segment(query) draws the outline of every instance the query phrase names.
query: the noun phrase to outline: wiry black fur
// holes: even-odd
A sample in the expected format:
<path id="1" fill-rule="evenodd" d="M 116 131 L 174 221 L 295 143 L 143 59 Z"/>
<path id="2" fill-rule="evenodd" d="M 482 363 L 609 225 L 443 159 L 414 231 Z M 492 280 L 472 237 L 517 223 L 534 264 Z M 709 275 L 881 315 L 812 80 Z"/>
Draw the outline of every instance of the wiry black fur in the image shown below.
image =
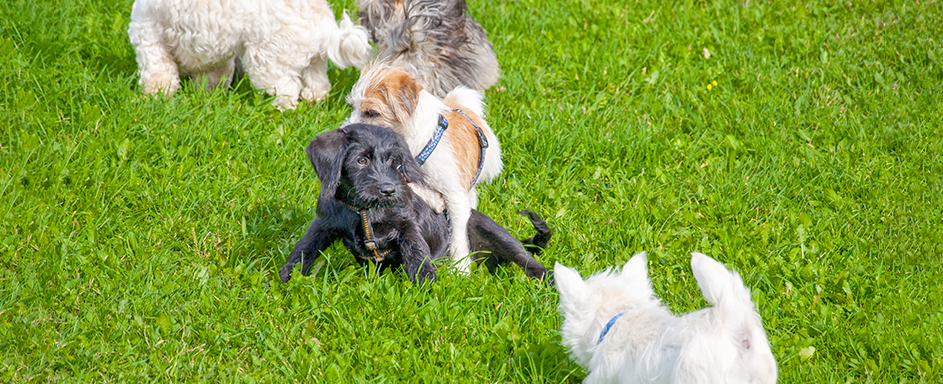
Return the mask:
<path id="1" fill-rule="evenodd" d="M 360 24 L 367 28 L 378 47 L 377 63 L 401 68 L 415 78 L 431 93 L 441 98 L 458 86 L 462 85 L 482 92 L 496 83 L 501 73 L 492 45 L 488 40 L 485 30 L 469 15 L 466 0 L 357 0 L 360 11 Z"/>
<path id="2" fill-rule="evenodd" d="M 321 182 L 317 208 L 317 215 L 280 270 L 281 281 L 287 282 L 295 264 L 302 262 L 301 274 L 306 274 L 319 254 L 339 238 L 362 264 L 374 254 L 364 245 L 365 233 L 359 212 L 354 209 L 367 209 L 367 217 L 373 229 L 372 236 L 380 252 L 390 250 L 379 263 L 379 270 L 403 266 L 413 284 L 436 279 L 434 261 L 442 259 L 447 251 L 450 237 L 447 214 L 437 214 L 409 188 L 408 182 L 422 183 L 422 173 L 401 135 L 391 129 L 365 124 L 353 124 L 317 136 L 307 147 L 307 154 Z M 468 226 L 471 250 L 478 253 L 475 261 L 482 262 L 489 253 L 486 264 L 492 272 L 498 263 L 513 262 L 522 267 L 528 276 L 539 279 L 547 278 L 547 269 L 530 255 L 523 244 L 545 247 L 551 235 L 550 229 L 540 217 L 531 211 L 521 211 L 529 217 L 538 232 L 534 237 L 521 242 L 484 214 L 473 210 Z M 540 248 L 527 248 L 536 253 Z"/>

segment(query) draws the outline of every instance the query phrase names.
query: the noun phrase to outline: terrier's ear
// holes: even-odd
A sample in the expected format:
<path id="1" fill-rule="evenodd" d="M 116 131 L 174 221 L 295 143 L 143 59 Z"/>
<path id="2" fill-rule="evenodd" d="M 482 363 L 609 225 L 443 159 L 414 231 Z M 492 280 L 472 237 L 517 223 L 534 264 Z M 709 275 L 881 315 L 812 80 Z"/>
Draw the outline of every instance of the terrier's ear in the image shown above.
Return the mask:
<path id="1" fill-rule="evenodd" d="M 554 270 L 554 278 L 557 289 L 560 294 L 560 307 L 570 307 L 585 300 L 588 293 L 588 288 L 585 282 L 578 272 L 573 269 L 566 267 L 559 263 L 555 263 Z"/>
<path id="2" fill-rule="evenodd" d="M 348 139 L 346 130 L 339 128 L 327 132 L 317 136 L 309 144 L 306 149 L 307 155 L 321 182 L 321 190 L 320 194 L 323 196 L 333 196 L 338 186 L 344 161 L 347 155 Z"/>
<path id="3" fill-rule="evenodd" d="M 646 252 L 640 252 L 632 257 L 623 267 L 621 275 L 626 281 L 633 282 L 647 280 L 648 267 L 647 260 L 647 256 Z"/>
<path id="4" fill-rule="evenodd" d="M 728 270 L 724 265 L 701 253 L 692 253 L 691 265 L 693 274 L 702 292 L 703 297 L 711 304 L 715 306 L 722 306 L 722 301 L 727 300 L 731 305 L 735 303 L 748 310 L 753 308 L 749 291 L 744 285 L 741 277 L 735 272 Z"/>
<path id="5" fill-rule="evenodd" d="M 417 108 L 419 95 L 423 88 L 421 84 L 415 79 L 402 70 L 390 71 L 387 86 L 387 99 L 398 121 L 404 124 L 408 121 Z"/>

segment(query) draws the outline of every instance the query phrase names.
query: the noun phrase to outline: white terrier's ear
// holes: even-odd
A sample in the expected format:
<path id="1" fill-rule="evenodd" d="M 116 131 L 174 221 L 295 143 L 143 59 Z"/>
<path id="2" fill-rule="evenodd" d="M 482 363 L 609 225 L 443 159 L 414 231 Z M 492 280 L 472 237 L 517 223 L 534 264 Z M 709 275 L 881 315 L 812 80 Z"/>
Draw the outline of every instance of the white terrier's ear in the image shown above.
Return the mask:
<path id="1" fill-rule="evenodd" d="M 559 263 L 555 263 L 554 270 L 554 278 L 560 297 L 560 305 L 568 307 L 583 300 L 588 293 L 588 289 L 584 281 L 579 273 L 573 269 L 566 267 Z"/>
<path id="2" fill-rule="evenodd" d="M 622 277 L 630 282 L 647 281 L 648 266 L 647 261 L 647 253 L 643 251 L 633 256 L 624 266 L 621 273 Z"/>
<path id="3" fill-rule="evenodd" d="M 752 306 L 748 290 L 744 286 L 741 278 L 734 272 L 730 271 L 720 263 L 709 257 L 700 253 L 692 253 L 691 265 L 693 274 L 698 283 L 704 297 L 708 302 L 715 306 L 720 306 L 722 301 L 727 300 L 732 304 L 735 303 L 746 306 L 751 309 Z"/>

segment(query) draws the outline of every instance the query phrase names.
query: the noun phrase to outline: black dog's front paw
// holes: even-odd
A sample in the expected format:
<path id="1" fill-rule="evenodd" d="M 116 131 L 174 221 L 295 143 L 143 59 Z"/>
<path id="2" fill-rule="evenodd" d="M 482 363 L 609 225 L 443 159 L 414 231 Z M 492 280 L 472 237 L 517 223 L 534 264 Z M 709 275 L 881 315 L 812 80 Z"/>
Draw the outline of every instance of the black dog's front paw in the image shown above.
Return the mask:
<path id="1" fill-rule="evenodd" d="M 418 285 L 422 284 L 426 282 L 434 283 L 437 281 L 437 277 L 436 273 L 435 268 L 429 268 L 428 271 L 425 267 L 421 269 L 413 279 L 414 284 Z"/>
<path id="2" fill-rule="evenodd" d="M 289 262 L 284 265 L 279 271 L 279 275 L 282 282 L 286 283 L 290 280 L 291 276 L 295 263 L 291 263 Z"/>
<path id="3" fill-rule="evenodd" d="M 548 271 L 545 266 L 539 263 L 534 264 L 528 264 L 524 269 L 525 275 L 532 278 L 543 281 L 548 282 L 552 282 L 553 276 L 552 271 Z"/>

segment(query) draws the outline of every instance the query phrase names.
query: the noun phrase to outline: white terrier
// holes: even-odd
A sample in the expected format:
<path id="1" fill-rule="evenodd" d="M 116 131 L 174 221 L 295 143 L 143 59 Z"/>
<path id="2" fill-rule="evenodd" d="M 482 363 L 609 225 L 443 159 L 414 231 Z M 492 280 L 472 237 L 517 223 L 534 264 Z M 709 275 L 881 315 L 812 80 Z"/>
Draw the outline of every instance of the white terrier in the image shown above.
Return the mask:
<path id="1" fill-rule="evenodd" d="M 141 83 L 145 93 L 162 93 L 169 95 L 179 88 L 179 74 L 189 75 L 200 82 L 205 81 L 208 89 L 229 85 L 235 67 L 234 58 L 238 56 L 254 87 L 277 96 L 274 104 L 283 109 L 291 109 L 297 106 L 299 96 L 308 102 L 321 101 L 330 89 L 326 60 L 330 59 L 340 68 L 351 66 L 362 67 L 369 59 L 372 51 L 365 28 L 353 25 L 345 11 L 339 27 L 326 0 L 134 0 L 128 33 L 136 53 Z"/>
<path id="2" fill-rule="evenodd" d="M 704 297 L 713 307 L 678 317 L 673 316 L 655 296 L 647 276 L 648 268 L 645 252 L 636 255 L 627 262 L 620 273 L 608 270 L 583 280 L 578 272 L 557 263 L 554 272 L 556 284 L 560 294 L 560 311 L 565 318 L 562 328 L 563 341 L 577 362 L 589 372 L 584 383 L 776 383 L 776 363 L 765 334 L 759 314 L 755 311 L 749 291 L 736 273 L 728 271 L 723 265 L 700 253 L 694 253 L 691 262 L 693 272 Z"/>

